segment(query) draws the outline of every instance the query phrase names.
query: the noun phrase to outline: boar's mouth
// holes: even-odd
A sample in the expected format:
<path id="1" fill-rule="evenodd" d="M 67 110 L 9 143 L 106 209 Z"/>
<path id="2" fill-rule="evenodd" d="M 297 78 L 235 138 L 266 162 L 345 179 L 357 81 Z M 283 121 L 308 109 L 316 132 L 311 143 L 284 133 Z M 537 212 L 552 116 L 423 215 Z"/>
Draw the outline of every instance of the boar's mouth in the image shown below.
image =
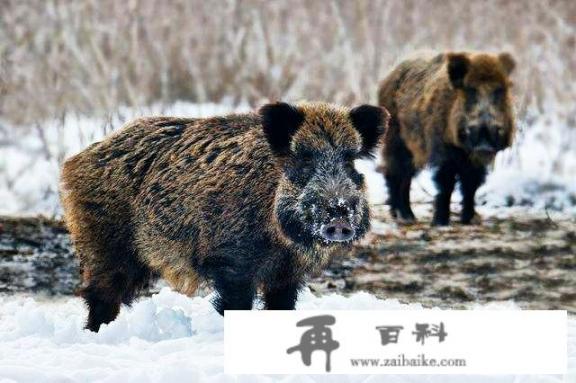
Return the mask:
<path id="1" fill-rule="evenodd" d="M 492 146 L 486 145 L 481 145 L 479 146 L 474 148 L 472 152 L 472 156 L 474 160 L 475 159 L 479 162 L 485 164 L 491 162 L 495 157 L 497 152 Z"/>

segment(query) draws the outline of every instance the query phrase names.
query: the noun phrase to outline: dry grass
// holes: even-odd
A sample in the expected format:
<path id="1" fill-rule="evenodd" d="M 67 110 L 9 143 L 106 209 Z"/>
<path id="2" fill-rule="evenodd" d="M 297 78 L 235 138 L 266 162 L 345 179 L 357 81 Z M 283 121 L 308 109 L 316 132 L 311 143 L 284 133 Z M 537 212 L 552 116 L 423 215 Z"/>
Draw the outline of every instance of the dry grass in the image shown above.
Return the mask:
<path id="1" fill-rule="evenodd" d="M 422 49 L 510 50 L 517 58 L 520 66 L 516 76 L 518 106 L 522 114 L 528 104 L 545 113 L 550 104 L 568 106 L 561 113 L 573 113 L 576 102 L 576 1 L 525 1 L 397 0 L 317 1 L 297 0 L 281 1 L 235 0 L 222 1 L 182 0 L 155 1 L 141 0 L 118 1 L 114 0 L 3 0 L 0 6 L 0 117 L 14 123 L 28 123 L 59 116 L 68 111 L 92 114 L 113 112 L 119 105 L 140 106 L 156 102 L 168 104 L 178 99 L 202 102 L 206 101 L 257 104 L 269 99 L 321 99 L 346 104 L 375 101 L 377 83 L 398 59 Z"/>

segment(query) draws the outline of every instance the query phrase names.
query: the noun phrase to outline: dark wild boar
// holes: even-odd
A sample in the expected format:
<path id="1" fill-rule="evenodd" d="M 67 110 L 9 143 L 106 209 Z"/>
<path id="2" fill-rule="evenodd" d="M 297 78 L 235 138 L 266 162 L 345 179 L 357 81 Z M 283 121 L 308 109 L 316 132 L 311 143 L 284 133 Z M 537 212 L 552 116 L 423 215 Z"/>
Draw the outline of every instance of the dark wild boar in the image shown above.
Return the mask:
<path id="1" fill-rule="evenodd" d="M 257 290 L 262 289 L 266 309 L 293 309 L 306 275 L 323 267 L 335 251 L 364 236 L 369 228 L 370 218 L 363 177 L 354 167 L 354 159 L 370 156 L 386 127 L 388 116 L 383 108 L 364 105 L 351 110 L 319 103 L 288 104 L 276 103 L 263 106 L 258 112 L 202 119 L 161 117 L 139 119 L 66 161 L 63 168 L 61 193 L 67 222 L 83 271 L 82 295 L 89 308 L 88 329 L 97 332 L 101 324 L 114 320 L 122 303 L 129 304 L 137 292 L 158 276 L 165 278 L 175 290 L 192 295 L 200 281 L 210 281 L 218 294 L 214 306 L 221 314 L 228 309 L 250 309 Z"/>
<path id="2" fill-rule="evenodd" d="M 428 163 L 435 169 L 434 180 L 438 190 L 435 201 L 434 225 L 448 225 L 450 216 L 450 200 L 456 181 L 460 182 L 462 197 L 461 223 L 468 224 L 479 219 L 475 211 L 475 193 L 485 179 L 487 167 L 493 160 L 497 152 L 511 146 L 515 129 L 510 91 L 511 86 L 510 75 L 516 64 L 508 52 L 497 55 L 481 53 L 446 53 L 430 58 L 420 58 L 404 61 L 395 68 L 379 86 L 379 103 L 389 111 L 391 116 L 383 150 L 385 180 L 388 188 L 392 215 L 400 221 L 410 223 L 416 220 L 410 206 L 410 189 L 412 177 Z"/>

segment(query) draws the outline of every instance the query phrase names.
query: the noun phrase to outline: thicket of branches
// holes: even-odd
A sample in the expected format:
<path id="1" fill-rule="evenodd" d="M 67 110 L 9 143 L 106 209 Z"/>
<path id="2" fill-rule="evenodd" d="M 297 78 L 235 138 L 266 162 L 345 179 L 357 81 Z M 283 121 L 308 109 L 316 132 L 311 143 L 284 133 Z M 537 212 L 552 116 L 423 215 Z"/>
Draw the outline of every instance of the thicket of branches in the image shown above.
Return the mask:
<path id="1" fill-rule="evenodd" d="M 59 116 L 67 111 L 86 113 L 110 113 L 120 105 L 139 106 L 157 102 L 168 104 L 176 100 L 205 101 L 258 104 L 268 99 L 323 100 L 346 104 L 375 101 L 377 83 L 400 58 L 422 49 L 512 51 L 519 63 L 515 78 L 520 112 L 529 104 L 545 110 L 549 101 L 568 106 L 564 113 L 573 113 L 576 102 L 576 1 L 565 1 L 359 0 L 355 1 L 173 0 L 162 1 L 134 0 L 121 1 L 111 0 L 3 0 L 0 5 L 0 117 L 14 123 L 28 123 Z"/>

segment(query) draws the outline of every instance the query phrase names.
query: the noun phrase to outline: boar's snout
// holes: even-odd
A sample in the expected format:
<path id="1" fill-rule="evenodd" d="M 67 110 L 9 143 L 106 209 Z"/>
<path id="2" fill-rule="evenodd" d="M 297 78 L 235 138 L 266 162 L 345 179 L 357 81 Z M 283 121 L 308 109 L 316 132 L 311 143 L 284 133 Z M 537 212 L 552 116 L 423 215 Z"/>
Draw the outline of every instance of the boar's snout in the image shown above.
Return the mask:
<path id="1" fill-rule="evenodd" d="M 326 224 L 322 225 L 320 231 L 323 239 L 330 242 L 343 242 L 351 240 L 355 236 L 355 231 L 351 224 L 343 220 L 336 220 Z"/>

